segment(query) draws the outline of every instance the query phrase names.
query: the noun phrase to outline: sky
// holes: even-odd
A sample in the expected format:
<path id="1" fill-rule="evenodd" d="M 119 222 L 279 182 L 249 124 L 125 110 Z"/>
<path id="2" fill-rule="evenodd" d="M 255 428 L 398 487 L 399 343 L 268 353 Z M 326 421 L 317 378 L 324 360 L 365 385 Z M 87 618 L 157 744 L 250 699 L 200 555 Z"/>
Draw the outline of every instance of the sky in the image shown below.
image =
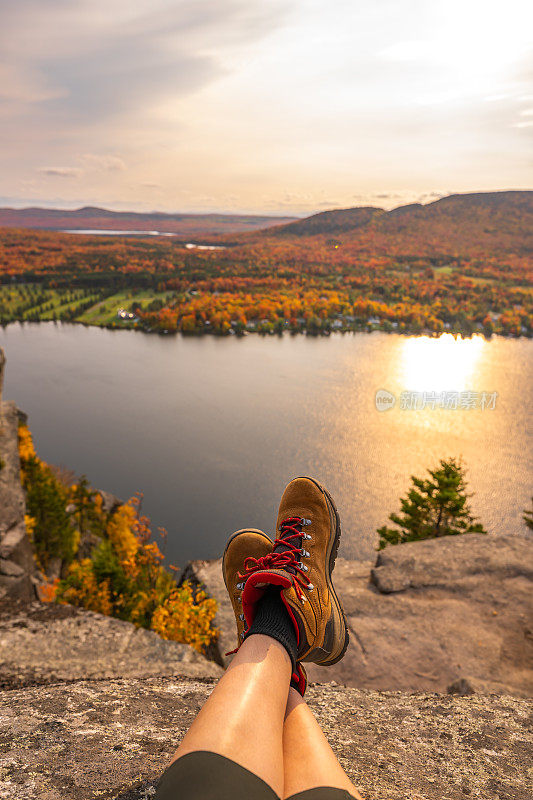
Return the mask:
<path id="1" fill-rule="evenodd" d="M 388 208 L 414 201 L 427 202 L 453 192 L 533 188 L 533 4 L 528 0 L 237 0 L 0 0 L 0 205 L 75 207 L 90 205 L 145 211 L 256 213 L 302 215 L 330 208 L 375 205 Z"/>

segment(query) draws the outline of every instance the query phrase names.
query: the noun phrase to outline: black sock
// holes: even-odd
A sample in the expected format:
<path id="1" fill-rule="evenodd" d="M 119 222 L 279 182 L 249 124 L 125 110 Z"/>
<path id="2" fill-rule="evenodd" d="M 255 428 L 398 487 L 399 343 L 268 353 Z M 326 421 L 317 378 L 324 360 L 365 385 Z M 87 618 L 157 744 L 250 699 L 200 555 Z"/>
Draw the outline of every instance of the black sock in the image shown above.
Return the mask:
<path id="1" fill-rule="evenodd" d="M 297 652 L 297 635 L 292 621 L 280 596 L 280 590 L 273 588 L 266 591 L 264 597 L 259 601 L 255 618 L 247 634 L 263 634 L 275 639 L 285 648 L 291 660 L 293 672 L 296 668 Z"/>

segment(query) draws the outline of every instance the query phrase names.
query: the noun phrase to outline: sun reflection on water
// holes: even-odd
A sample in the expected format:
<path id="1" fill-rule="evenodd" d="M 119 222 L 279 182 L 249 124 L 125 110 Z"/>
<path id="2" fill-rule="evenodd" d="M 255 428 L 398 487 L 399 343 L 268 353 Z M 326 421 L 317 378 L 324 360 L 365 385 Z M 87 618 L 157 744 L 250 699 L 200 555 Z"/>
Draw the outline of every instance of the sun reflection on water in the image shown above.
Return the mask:
<path id="1" fill-rule="evenodd" d="M 404 389 L 417 392 L 461 391 L 478 387 L 473 387 L 471 381 L 476 371 L 481 354 L 487 343 L 483 336 L 477 335 L 465 339 L 448 334 L 444 334 L 437 339 L 426 336 L 406 339 L 402 342 L 400 372 L 400 379 Z"/>

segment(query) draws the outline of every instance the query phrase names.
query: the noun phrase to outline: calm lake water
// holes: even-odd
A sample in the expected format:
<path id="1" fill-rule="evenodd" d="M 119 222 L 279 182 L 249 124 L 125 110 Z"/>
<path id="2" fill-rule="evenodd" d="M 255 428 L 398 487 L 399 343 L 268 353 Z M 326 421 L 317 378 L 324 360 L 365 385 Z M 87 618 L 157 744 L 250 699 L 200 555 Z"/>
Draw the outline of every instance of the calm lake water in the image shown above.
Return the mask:
<path id="1" fill-rule="evenodd" d="M 529 504 L 533 488 L 532 435 L 530 403 L 533 380 L 533 340 L 523 340 L 408 337 L 381 333 L 336 335 L 328 338 L 289 337 L 201 338 L 160 337 L 131 332 L 49 323 L 14 325 L 0 331 L 0 342 L 8 357 L 5 394 L 27 412 L 38 453 L 47 462 L 65 465 L 87 475 L 92 484 L 128 499 L 137 490 L 144 492 L 144 508 L 155 524 L 168 528 L 167 556 L 181 566 L 188 559 L 220 556 L 228 533 L 248 525 L 271 533 L 283 487 L 294 475 L 312 474 L 329 488 L 338 503 L 344 529 L 342 556 L 370 558 L 376 543 L 376 528 L 385 523 L 408 487 L 410 474 L 422 474 L 442 457 L 461 456 L 467 467 L 474 511 L 491 532 L 512 533 L 523 530 L 522 509 Z M 475 408 L 413 410 L 400 407 L 442 391 L 474 392 L 459 399 Z M 397 403 L 387 411 L 377 411 L 375 397 L 378 389 L 393 393 Z"/>

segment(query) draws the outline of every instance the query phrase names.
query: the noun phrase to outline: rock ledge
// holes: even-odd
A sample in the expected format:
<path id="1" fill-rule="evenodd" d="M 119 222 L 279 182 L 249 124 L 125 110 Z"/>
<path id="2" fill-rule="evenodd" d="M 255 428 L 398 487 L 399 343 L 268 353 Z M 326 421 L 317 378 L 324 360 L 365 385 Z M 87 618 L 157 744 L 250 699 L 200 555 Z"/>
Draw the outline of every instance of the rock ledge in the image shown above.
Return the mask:
<path id="1" fill-rule="evenodd" d="M 21 800 L 112 800 L 145 800 L 152 796 L 154 784 L 212 688 L 214 679 L 149 678 L 141 680 L 84 681 L 4 692 L 0 702 L 0 797 Z M 527 701 L 512 697 L 413 695 L 358 690 L 328 684 L 310 686 L 309 701 L 341 762 L 366 799 L 383 798 L 390 800 L 530 800 L 531 759 L 530 706 Z"/>

